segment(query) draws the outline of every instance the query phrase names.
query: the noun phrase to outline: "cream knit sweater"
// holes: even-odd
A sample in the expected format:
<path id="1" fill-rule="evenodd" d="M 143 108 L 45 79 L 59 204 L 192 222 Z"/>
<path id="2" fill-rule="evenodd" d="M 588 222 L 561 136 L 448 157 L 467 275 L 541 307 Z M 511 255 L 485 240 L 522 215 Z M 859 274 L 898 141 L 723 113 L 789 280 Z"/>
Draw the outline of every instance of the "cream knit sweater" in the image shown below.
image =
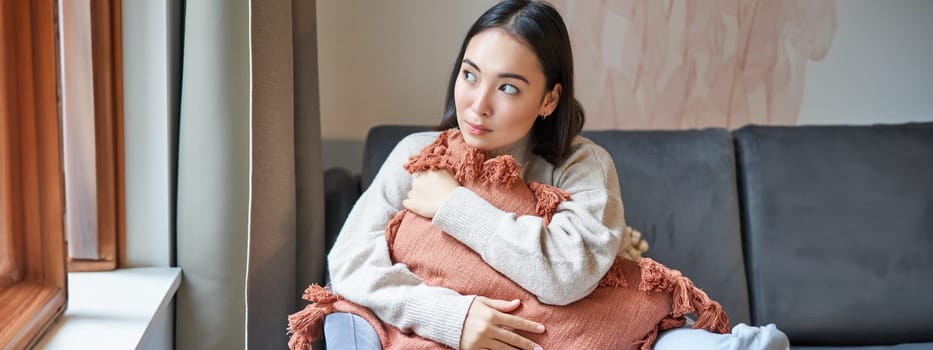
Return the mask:
<path id="1" fill-rule="evenodd" d="M 618 255 L 636 259 L 639 253 L 638 235 L 626 227 L 616 172 L 611 158 L 606 151 L 586 138 L 577 136 L 565 161 L 557 166 L 530 152 L 527 138 L 505 148 L 488 152 L 492 155 L 510 153 L 522 166 L 521 171 L 523 180 L 553 185 L 569 193 L 572 199 L 561 204 L 546 228 L 541 217 L 516 215 L 499 210 L 466 188 L 459 187 L 438 210 L 433 220 L 435 225 L 478 253 L 492 267 L 538 297 L 542 303 L 564 305 L 580 299 L 592 292 Z M 411 187 L 411 176 L 402 168 L 407 159 L 435 140 L 439 132 L 423 132 L 408 136 L 399 143 L 388 157 L 369 188 L 364 192 L 350 213 L 328 258 L 333 291 L 349 300 L 369 308 L 382 320 L 406 332 L 410 331 L 454 348 L 458 347 L 463 322 L 474 297 L 443 288 L 426 285 L 405 266 L 391 263 L 385 238 L 386 223 L 403 208 L 401 204 Z"/>

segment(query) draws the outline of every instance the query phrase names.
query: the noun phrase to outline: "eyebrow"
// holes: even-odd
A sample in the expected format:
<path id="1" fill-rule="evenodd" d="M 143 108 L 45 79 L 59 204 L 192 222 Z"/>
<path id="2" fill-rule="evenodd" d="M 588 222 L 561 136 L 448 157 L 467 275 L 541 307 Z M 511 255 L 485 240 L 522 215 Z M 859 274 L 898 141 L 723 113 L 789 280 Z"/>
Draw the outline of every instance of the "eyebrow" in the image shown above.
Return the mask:
<path id="1" fill-rule="evenodd" d="M 510 78 L 520 80 L 530 85 L 530 83 L 527 78 L 519 74 L 513 73 L 502 73 L 498 75 L 501 78 Z M 475 63 L 468 59 L 463 59 L 463 63 L 467 64 L 471 66 L 481 73 L 481 70 Z"/>

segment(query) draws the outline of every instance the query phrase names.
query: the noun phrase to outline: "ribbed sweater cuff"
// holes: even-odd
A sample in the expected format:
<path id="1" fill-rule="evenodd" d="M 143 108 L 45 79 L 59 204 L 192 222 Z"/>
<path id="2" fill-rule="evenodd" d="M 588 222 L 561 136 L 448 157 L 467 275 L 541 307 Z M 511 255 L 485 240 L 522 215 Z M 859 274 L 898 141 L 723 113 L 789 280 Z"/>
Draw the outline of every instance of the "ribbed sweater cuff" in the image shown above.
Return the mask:
<path id="1" fill-rule="evenodd" d="M 490 204 L 473 192 L 463 187 L 459 187 L 453 192 L 437 211 L 432 220 L 433 224 L 482 256 L 483 251 L 488 241 L 496 230 L 503 212 Z"/>
<path id="2" fill-rule="evenodd" d="M 464 321 L 475 296 L 467 296 L 453 295 L 448 297 L 438 298 L 421 298 L 409 300 L 408 306 L 411 316 L 421 327 L 416 331 L 420 335 L 458 350 Z"/>

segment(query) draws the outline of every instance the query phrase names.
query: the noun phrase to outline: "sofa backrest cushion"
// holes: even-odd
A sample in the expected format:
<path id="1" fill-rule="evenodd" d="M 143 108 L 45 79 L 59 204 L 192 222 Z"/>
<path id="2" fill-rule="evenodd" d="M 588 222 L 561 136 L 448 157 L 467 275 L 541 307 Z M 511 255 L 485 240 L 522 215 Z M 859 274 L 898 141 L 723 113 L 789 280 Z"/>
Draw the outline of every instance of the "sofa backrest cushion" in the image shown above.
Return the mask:
<path id="1" fill-rule="evenodd" d="M 645 255 L 682 272 L 723 306 L 730 318 L 730 324 L 749 323 L 749 305 L 740 231 L 740 221 L 732 136 L 723 129 L 681 131 L 585 131 L 583 135 L 605 148 L 613 157 L 619 178 L 627 224 L 640 231 L 650 247 Z"/>
<path id="2" fill-rule="evenodd" d="M 431 128 L 427 126 L 393 125 L 379 125 L 370 129 L 365 140 L 362 170 L 361 171 L 361 191 L 365 191 L 369 186 L 387 157 L 396 145 L 405 137 L 413 133 L 430 130 Z"/>
<path id="3" fill-rule="evenodd" d="M 798 345 L 862 345 L 933 341 L 933 169 L 933 123 L 900 125 L 850 126 L 745 127 L 734 132 L 738 155 L 745 244 L 754 322 L 759 324 L 774 322 Z"/>

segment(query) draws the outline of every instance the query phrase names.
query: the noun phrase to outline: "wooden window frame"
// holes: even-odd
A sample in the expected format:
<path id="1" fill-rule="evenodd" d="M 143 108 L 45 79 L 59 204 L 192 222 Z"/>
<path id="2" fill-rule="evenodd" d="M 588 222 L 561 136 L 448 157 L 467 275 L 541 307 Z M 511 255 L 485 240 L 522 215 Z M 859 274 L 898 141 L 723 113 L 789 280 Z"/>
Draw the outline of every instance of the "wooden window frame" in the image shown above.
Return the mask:
<path id="1" fill-rule="evenodd" d="M 121 247 L 125 237 L 125 196 L 123 124 L 121 0 L 91 0 L 90 5 L 90 27 L 92 72 L 90 76 L 93 81 L 94 158 L 96 181 L 96 208 L 89 209 L 87 215 L 96 215 L 97 259 L 82 259 L 68 258 L 68 271 L 91 271 L 112 270 L 121 265 L 124 260 Z M 67 11 L 62 11 L 63 21 L 69 21 L 74 14 Z M 65 234 L 71 238 L 76 230 L 69 226 Z M 69 52 L 63 55 L 63 64 L 68 64 Z M 70 195 L 72 191 L 66 187 L 66 193 Z"/>
<path id="2" fill-rule="evenodd" d="M 55 27 L 56 9 L 54 0 L 34 0 L 30 1 L 0 1 L 0 237 L 10 236 L 12 244 L 7 252 L 12 256 L 13 266 L 0 290 L 0 345 L 9 348 L 27 348 L 33 346 L 46 329 L 63 313 L 67 300 L 64 228 L 64 195 L 60 114 L 58 102 L 57 49 Z"/>

